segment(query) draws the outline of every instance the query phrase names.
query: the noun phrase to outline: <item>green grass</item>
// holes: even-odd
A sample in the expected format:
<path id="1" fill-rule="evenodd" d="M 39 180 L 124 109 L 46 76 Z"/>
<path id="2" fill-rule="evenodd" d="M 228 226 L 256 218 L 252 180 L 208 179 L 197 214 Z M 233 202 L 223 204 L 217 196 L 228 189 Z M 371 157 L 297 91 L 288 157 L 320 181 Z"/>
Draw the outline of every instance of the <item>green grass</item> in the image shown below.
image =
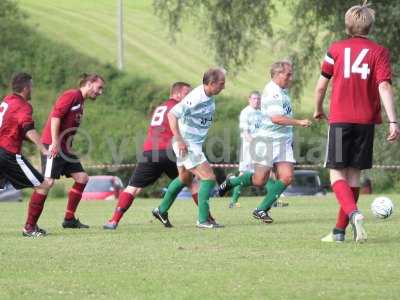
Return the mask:
<path id="1" fill-rule="evenodd" d="M 150 210 L 159 203 L 158 199 L 137 199 L 115 232 L 104 231 L 101 226 L 109 217 L 114 208 L 115 202 L 83 202 L 79 210 L 79 215 L 83 221 L 93 225 L 89 230 L 64 230 L 60 227 L 65 201 L 58 199 L 48 199 L 40 224 L 52 234 L 47 237 L 34 240 L 21 237 L 20 230 L 25 218 L 26 203 L 1 203 L 0 299 L 343 299 L 398 299 L 400 288 L 398 284 L 400 276 L 399 232 L 400 218 L 396 212 L 387 220 L 374 219 L 368 208 L 373 196 L 361 197 L 361 207 L 367 218 L 366 227 L 370 238 L 366 244 L 357 245 L 350 241 L 340 244 L 323 244 L 318 240 L 334 226 L 337 205 L 333 196 L 321 198 L 284 198 L 290 202 L 290 207 L 273 209 L 274 223 L 268 226 L 250 218 L 251 211 L 256 205 L 258 198 L 241 198 L 242 209 L 227 209 L 228 199 L 212 199 L 212 211 L 227 228 L 216 230 L 199 230 L 194 227 L 196 212 L 191 201 L 177 201 L 170 211 L 170 218 L 175 227 L 167 230 L 151 217 Z M 400 196 L 390 195 L 396 204 L 400 204 Z"/>
<path id="2" fill-rule="evenodd" d="M 192 19 L 185 24 L 182 34 L 178 34 L 176 44 L 172 43 L 168 36 L 167 28 L 154 13 L 151 0 L 136 0 L 134 1 L 124 1 L 125 55 L 125 70 L 132 74 L 139 74 L 152 78 L 155 82 L 167 85 L 174 81 L 188 81 L 193 84 L 200 84 L 203 71 L 214 64 L 214 56 L 201 32 L 194 25 L 196 20 Z M 95 1 L 83 0 L 19 0 L 20 6 L 29 16 L 28 23 L 49 38 L 63 42 L 86 55 L 99 59 L 101 62 L 115 64 L 116 60 L 116 0 L 99 0 Z M 255 89 L 262 90 L 269 78 L 268 74 L 269 67 L 273 61 L 289 56 L 283 45 L 287 42 L 276 36 L 274 40 L 260 41 L 259 50 L 254 51 L 253 60 L 236 79 L 228 78 L 224 94 L 232 96 L 246 97 L 250 91 Z M 273 27 L 278 30 L 289 26 L 288 12 L 278 3 L 278 13 L 274 17 Z M 298 109 L 309 113 L 312 109 L 311 96 L 311 89 L 317 78 L 310 78 L 310 82 L 307 87 Z"/>

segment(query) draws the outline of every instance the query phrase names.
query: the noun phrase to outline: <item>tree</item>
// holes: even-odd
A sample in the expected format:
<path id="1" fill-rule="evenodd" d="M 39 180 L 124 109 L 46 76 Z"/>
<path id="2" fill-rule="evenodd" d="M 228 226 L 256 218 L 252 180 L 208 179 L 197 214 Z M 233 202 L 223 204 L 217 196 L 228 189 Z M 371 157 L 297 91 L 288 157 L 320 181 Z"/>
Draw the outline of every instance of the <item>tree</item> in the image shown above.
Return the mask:
<path id="1" fill-rule="evenodd" d="M 294 59 L 297 63 L 296 71 L 299 78 L 297 89 L 301 89 L 305 82 L 309 77 L 311 71 L 315 71 L 321 62 L 327 48 L 332 41 L 344 38 L 346 37 L 344 21 L 345 12 L 352 6 L 358 4 L 353 0 L 339 0 L 331 1 L 309 0 L 286 0 L 285 4 L 290 7 L 293 25 L 289 32 L 285 33 L 290 45 L 294 45 L 293 52 Z M 393 73 L 397 75 L 400 70 L 400 49 L 398 45 L 400 41 L 400 2 L 396 0 L 378 0 L 374 2 L 371 1 L 371 6 L 376 12 L 376 20 L 370 37 L 390 50 L 393 69 Z M 394 79 L 399 84 L 399 78 Z M 393 84 L 396 88 L 398 84 Z"/>
<path id="2" fill-rule="evenodd" d="M 259 44 L 262 39 L 272 36 L 272 28 L 270 22 L 270 16 L 274 9 L 274 6 L 271 0 L 256 1 L 252 0 L 153 0 L 153 4 L 158 15 L 169 24 L 169 30 L 172 37 L 181 30 L 183 20 L 191 18 L 196 18 L 196 22 L 200 33 L 205 35 L 215 55 L 215 62 L 234 73 L 244 67 L 252 58 L 250 55 Z"/>

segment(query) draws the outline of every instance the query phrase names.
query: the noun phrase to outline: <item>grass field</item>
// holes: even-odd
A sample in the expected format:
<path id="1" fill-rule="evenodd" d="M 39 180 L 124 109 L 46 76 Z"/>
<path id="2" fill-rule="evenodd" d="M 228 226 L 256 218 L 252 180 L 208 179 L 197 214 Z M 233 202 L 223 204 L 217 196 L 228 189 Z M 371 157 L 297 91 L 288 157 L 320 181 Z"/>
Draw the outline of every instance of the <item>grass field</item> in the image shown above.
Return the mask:
<path id="1" fill-rule="evenodd" d="M 159 203 L 157 199 L 138 199 L 122 221 L 117 231 L 113 232 L 104 231 L 101 226 L 111 214 L 115 202 L 83 202 L 79 210 L 82 220 L 92 225 L 90 230 L 63 230 L 60 225 L 66 201 L 59 199 L 48 199 L 40 225 L 52 233 L 47 237 L 35 240 L 22 238 L 20 230 L 25 218 L 26 203 L 1 203 L 0 299 L 398 299 L 400 292 L 399 282 L 400 278 L 399 230 L 400 218 L 396 211 L 389 220 L 375 220 L 368 208 L 373 196 L 362 197 L 361 206 L 367 218 L 366 226 L 369 236 L 368 242 L 359 246 L 348 240 L 343 244 L 324 244 L 319 241 L 320 237 L 329 232 L 334 222 L 337 205 L 332 196 L 315 198 L 284 198 L 290 202 L 289 207 L 273 209 L 274 224 L 263 225 L 250 217 L 251 210 L 256 206 L 257 198 L 241 198 L 242 209 L 227 209 L 227 198 L 212 200 L 213 212 L 226 227 L 218 230 L 199 230 L 194 227 L 196 213 L 191 201 L 177 201 L 170 213 L 170 218 L 175 227 L 171 229 L 164 228 L 152 218 L 150 210 Z M 390 195 L 396 204 L 400 204 L 400 196 Z"/>
<path id="2" fill-rule="evenodd" d="M 213 52 L 206 43 L 205 36 L 193 25 L 197 22 L 193 18 L 185 24 L 182 34 L 177 34 L 177 43 L 172 43 L 168 36 L 167 26 L 154 14 L 152 0 L 136 0 L 132 1 L 124 1 L 124 7 L 125 69 L 128 73 L 137 74 L 151 78 L 156 82 L 168 85 L 172 82 L 185 80 L 193 84 L 198 84 L 205 69 L 215 64 Z M 29 15 L 27 19 L 28 23 L 50 39 L 61 41 L 82 53 L 98 59 L 104 63 L 116 64 L 116 5 L 117 1 L 113 0 L 39 0 L 19 0 L 20 7 Z M 286 57 L 289 52 L 284 45 L 289 42 L 284 41 L 278 35 L 273 39 L 260 41 L 257 51 L 254 51 L 253 60 L 235 79 L 228 78 L 224 94 L 245 97 L 252 89 L 262 90 L 268 78 L 269 67 L 273 61 Z M 289 25 L 290 20 L 285 9 L 276 0 L 278 9 L 273 21 L 273 29 L 280 29 Z M 311 111 L 311 90 L 318 76 L 318 71 L 315 78 L 310 78 L 310 82 L 301 101 L 298 110 Z"/>

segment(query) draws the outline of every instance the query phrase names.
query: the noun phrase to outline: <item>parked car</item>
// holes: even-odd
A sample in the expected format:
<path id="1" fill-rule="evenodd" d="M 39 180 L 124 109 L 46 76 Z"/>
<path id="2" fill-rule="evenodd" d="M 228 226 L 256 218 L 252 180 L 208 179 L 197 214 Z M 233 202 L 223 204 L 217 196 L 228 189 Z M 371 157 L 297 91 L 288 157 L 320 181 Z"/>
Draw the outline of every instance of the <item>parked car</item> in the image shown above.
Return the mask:
<path id="1" fill-rule="evenodd" d="M 292 184 L 287 187 L 287 188 L 283 193 L 284 196 L 292 196 L 311 195 L 315 195 L 319 196 L 326 195 L 327 191 L 326 186 L 322 185 L 318 172 L 313 170 L 294 170 L 294 176 Z"/>
<path id="2" fill-rule="evenodd" d="M 22 201 L 23 197 L 22 192 L 23 191 L 15 189 L 10 183 L 5 183 L 3 189 L 0 189 L 0 200 L 1 202 L 12 201 Z"/>
<path id="3" fill-rule="evenodd" d="M 116 176 L 102 175 L 97 176 L 89 176 L 89 180 L 82 194 L 82 200 L 114 200 L 118 198 L 120 192 L 123 188 L 122 182 L 120 178 Z"/>

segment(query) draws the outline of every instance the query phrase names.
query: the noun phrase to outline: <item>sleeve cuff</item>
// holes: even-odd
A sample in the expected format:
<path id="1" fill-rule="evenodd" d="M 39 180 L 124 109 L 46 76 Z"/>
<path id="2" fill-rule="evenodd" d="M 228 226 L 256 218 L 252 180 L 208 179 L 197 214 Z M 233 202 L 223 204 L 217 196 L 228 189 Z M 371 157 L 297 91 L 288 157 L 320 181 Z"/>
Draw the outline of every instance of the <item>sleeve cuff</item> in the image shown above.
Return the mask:
<path id="1" fill-rule="evenodd" d="M 321 74 L 322 76 L 328 79 L 331 79 L 332 77 L 332 75 L 322 71 Z"/>
<path id="2" fill-rule="evenodd" d="M 387 82 L 392 85 L 392 80 L 390 79 L 381 79 L 383 80 L 379 80 L 377 81 L 377 85 L 378 85 L 383 82 Z"/>
<path id="3" fill-rule="evenodd" d="M 22 129 L 24 136 L 28 133 L 27 132 L 33 129 L 35 129 L 34 123 L 29 123 L 31 124 L 27 124 L 22 127 Z"/>

